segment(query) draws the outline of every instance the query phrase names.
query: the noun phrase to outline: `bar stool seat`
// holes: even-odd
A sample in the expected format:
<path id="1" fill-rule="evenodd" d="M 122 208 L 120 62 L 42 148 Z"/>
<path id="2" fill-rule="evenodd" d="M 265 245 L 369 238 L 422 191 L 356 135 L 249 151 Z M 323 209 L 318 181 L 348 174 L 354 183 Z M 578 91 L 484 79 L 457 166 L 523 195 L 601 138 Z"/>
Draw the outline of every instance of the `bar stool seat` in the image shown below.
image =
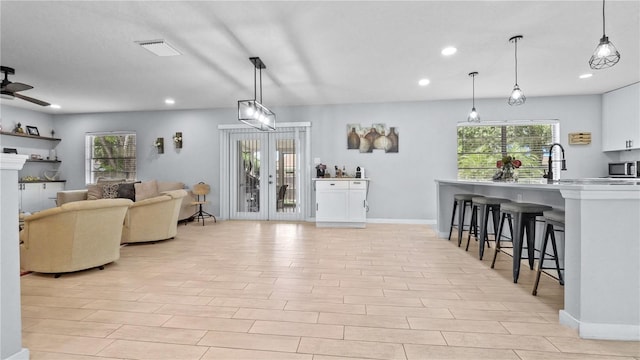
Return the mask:
<path id="1" fill-rule="evenodd" d="M 474 215 L 476 207 L 479 214 L 479 237 L 476 237 L 479 242 L 479 259 L 482 260 L 484 251 L 484 245 L 487 240 L 488 234 L 488 229 L 489 211 L 492 215 L 494 233 L 497 233 L 498 226 L 500 218 L 500 208 L 501 204 L 512 202 L 508 199 L 494 197 L 474 196 L 472 200 Z M 469 247 L 470 237 L 470 232 L 467 240 L 466 251 Z M 487 246 L 489 247 L 489 243 L 487 242 Z"/>
<path id="2" fill-rule="evenodd" d="M 462 239 L 462 234 L 464 230 L 464 223 L 466 208 L 467 206 L 471 208 L 472 198 L 477 195 L 471 194 L 454 194 L 454 199 L 452 215 L 451 219 L 450 230 L 448 239 L 451 240 L 452 231 L 455 226 L 458 230 L 458 246 L 460 246 Z M 456 209 L 458 209 L 458 220 L 457 224 L 453 224 L 456 216 Z M 471 223 L 469 226 L 469 231 L 471 228 Z"/>
<path id="3" fill-rule="evenodd" d="M 543 211 L 543 217 L 545 221 L 545 235 L 539 252 L 540 254 L 536 270 L 536 277 L 532 291 L 532 295 L 536 296 L 542 269 L 553 269 L 554 267 L 544 267 L 544 260 L 552 260 L 554 261 L 559 283 L 564 286 L 564 281 L 561 270 L 565 270 L 560 267 L 557 247 L 555 235 L 555 231 L 564 231 L 565 221 L 565 215 L 564 211 L 558 210 L 551 210 L 547 211 Z M 553 254 L 548 254 L 546 250 L 549 238 L 551 242 Z"/>
<path id="4" fill-rule="evenodd" d="M 509 202 L 501 205 L 501 219 L 496 237 L 496 245 L 493 259 L 491 267 L 494 268 L 495 263 L 500 247 L 502 231 L 504 227 L 504 223 L 507 218 L 513 222 L 512 244 L 513 246 L 513 280 L 516 284 L 518 279 L 523 246 L 523 240 L 526 230 L 527 246 L 527 256 L 531 270 L 534 264 L 535 256 L 535 224 L 537 216 L 542 216 L 544 211 L 552 210 L 552 207 L 544 205 L 532 203 L 523 203 Z"/>

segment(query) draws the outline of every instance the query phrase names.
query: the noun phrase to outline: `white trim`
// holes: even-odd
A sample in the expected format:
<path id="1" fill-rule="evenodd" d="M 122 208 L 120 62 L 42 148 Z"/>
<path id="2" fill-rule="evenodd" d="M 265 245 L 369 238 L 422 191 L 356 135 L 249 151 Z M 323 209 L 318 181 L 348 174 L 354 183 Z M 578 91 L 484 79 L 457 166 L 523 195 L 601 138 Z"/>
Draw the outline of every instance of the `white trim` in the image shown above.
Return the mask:
<path id="1" fill-rule="evenodd" d="M 600 187 L 606 187 L 606 190 L 590 190 L 595 186 L 591 186 L 582 190 L 560 190 L 563 198 L 568 199 L 600 200 L 636 200 L 640 199 L 640 192 L 638 186 L 629 184 L 631 185 L 621 185 L 617 186 L 605 185 L 600 185 Z"/>
<path id="2" fill-rule="evenodd" d="M 368 218 L 365 223 L 388 224 L 407 224 L 430 225 L 436 225 L 436 219 L 394 219 L 372 218 Z M 316 222 L 315 217 L 309 217 L 304 221 L 311 222 Z"/>
<path id="3" fill-rule="evenodd" d="M 6 358 L 6 360 L 29 360 L 30 358 L 29 350 L 26 348 L 22 348 L 20 351 Z"/>
<path id="4" fill-rule="evenodd" d="M 559 322 L 564 325 L 568 326 L 575 329 L 579 329 L 579 334 L 580 338 L 589 339 L 612 340 L 635 341 L 640 341 L 640 325 L 624 324 L 609 324 L 581 322 L 564 310 L 560 310 L 559 315 Z"/>
<path id="5" fill-rule="evenodd" d="M 478 123 L 462 122 L 458 122 L 457 125 L 459 127 L 464 127 L 487 126 L 500 126 L 507 125 L 505 126 L 520 125 L 542 125 L 549 124 L 554 125 L 559 124 L 560 120 L 558 119 L 515 119 L 511 120 L 494 120 L 482 121 Z"/>
<path id="6" fill-rule="evenodd" d="M 367 223 L 390 224 L 415 224 L 430 225 L 434 225 L 437 223 L 435 219 L 395 219 L 373 218 L 368 218 Z"/>
<path id="7" fill-rule="evenodd" d="M 221 124 L 217 126 L 219 130 L 229 130 L 244 129 L 249 130 L 254 129 L 248 125 L 242 124 Z M 311 127 L 311 122 L 289 122 L 285 123 L 277 123 L 277 128 L 294 127 Z"/>
<path id="8" fill-rule="evenodd" d="M 15 154 L 10 154 L 0 153 L 0 170 L 21 170 L 23 167 L 29 155 Z"/>

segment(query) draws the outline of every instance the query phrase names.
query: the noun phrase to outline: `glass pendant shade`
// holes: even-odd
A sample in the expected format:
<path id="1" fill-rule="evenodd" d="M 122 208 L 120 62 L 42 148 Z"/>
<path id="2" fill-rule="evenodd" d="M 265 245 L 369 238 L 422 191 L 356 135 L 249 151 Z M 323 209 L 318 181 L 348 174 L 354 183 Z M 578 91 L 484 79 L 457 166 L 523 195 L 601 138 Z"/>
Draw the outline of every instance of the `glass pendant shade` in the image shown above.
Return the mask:
<path id="1" fill-rule="evenodd" d="M 475 108 L 476 107 L 473 107 L 467 119 L 468 122 L 480 122 L 480 117 Z"/>
<path id="2" fill-rule="evenodd" d="M 262 104 L 262 81 L 261 70 L 267 68 L 259 57 L 251 57 L 250 60 L 254 65 L 254 99 L 238 101 L 238 120 L 261 131 L 276 130 L 276 116 L 274 112 Z M 257 100 L 257 83 L 256 76 L 259 69 L 260 77 L 260 101 Z"/>
<path id="3" fill-rule="evenodd" d="M 620 59 L 620 55 L 614 45 L 610 42 L 608 38 L 605 34 L 605 0 L 603 0 L 602 8 L 603 28 L 603 35 L 599 42 L 599 43 L 589 61 L 590 68 L 597 70 L 606 68 L 611 67 L 618 63 Z"/>
<path id="4" fill-rule="evenodd" d="M 513 89 L 511 94 L 508 100 L 509 105 L 521 105 L 525 103 L 526 99 L 525 95 L 524 94 L 517 84 L 516 84 Z"/>
<path id="5" fill-rule="evenodd" d="M 606 68 L 611 67 L 618 63 L 620 59 L 620 55 L 614 45 L 610 42 L 606 36 L 603 36 L 600 41 L 589 61 L 590 68 L 597 70 Z"/>
<path id="6" fill-rule="evenodd" d="M 511 94 L 508 99 L 508 105 L 515 106 L 525 104 L 526 98 L 523 92 L 519 87 L 518 82 L 517 44 L 518 40 L 520 40 L 524 37 L 521 35 L 517 35 L 510 38 L 509 41 L 515 43 L 515 84 Z"/>
<path id="7" fill-rule="evenodd" d="M 472 109 L 467 118 L 468 123 L 469 122 L 480 122 L 480 117 L 475 107 L 475 76 L 478 75 L 478 72 L 472 72 L 468 75 L 473 78 L 472 85 Z"/>
<path id="8" fill-rule="evenodd" d="M 269 109 L 256 100 L 238 100 L 238 120 L 259 130 L 265 131 L 277 129 L 275 124 L 276 118 L 275 114 Z"/>

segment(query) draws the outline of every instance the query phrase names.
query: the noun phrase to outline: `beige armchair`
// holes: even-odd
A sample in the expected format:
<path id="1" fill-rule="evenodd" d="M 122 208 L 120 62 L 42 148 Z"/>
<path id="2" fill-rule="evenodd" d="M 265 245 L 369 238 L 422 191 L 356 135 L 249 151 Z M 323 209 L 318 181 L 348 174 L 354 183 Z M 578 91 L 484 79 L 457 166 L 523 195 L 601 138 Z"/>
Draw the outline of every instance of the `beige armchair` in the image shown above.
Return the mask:
<path id="1" fill-rule="evenodd" d="M 25 270 L 44 273 L 55 273 L 57 278 L 61 273 L 77 271 L 101 266 L 119 259 L 120 255 L 120 242 L 123 220 L 132 201 L 127 199 L 101 199 L 103 200 L 73 202 L 54 208 L 45 210 L 26 217 L 24 221 L 24 227 L 20 234 L 20 258 L 21 268 Z"/>
<path id="2" fill-rule="evenodd" d="M 160 196 L 157 196 L 132 203 L 125 217 L 124 225 L 122 233 L 122 243 L 130 243 L 156 241 L 169 239 L 175 237 L 177 230 L 178 217 L 183 198 L 188 195 L 185 190 L 172 190 L 163 192 Z"/>

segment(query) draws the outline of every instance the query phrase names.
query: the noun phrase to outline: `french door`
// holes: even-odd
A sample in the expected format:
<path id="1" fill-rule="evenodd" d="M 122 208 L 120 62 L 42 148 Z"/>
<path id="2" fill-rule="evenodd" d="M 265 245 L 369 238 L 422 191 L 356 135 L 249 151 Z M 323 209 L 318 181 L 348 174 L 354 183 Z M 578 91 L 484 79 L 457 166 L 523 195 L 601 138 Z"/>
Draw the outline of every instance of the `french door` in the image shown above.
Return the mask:
<path id="1" fill-rule="evenodd" d="M 220 152 L 229 159 L 221 162 L 222 174 L 229 174 L 221 182 L 228 191 L 222 191 L 222 200 L 221 209 L 228 207 L 228 218 L 233 219 L 260 220 L 305 220 L 309 188 L 308 184 L 307 153 L 307 131 L 300 127 L 280 127 L 275 132 L 264 132 L 244 128 L 223 130 L 227 151 Z M 224 199 L 228 200 L 228 206 L 224 205 Z"/>

